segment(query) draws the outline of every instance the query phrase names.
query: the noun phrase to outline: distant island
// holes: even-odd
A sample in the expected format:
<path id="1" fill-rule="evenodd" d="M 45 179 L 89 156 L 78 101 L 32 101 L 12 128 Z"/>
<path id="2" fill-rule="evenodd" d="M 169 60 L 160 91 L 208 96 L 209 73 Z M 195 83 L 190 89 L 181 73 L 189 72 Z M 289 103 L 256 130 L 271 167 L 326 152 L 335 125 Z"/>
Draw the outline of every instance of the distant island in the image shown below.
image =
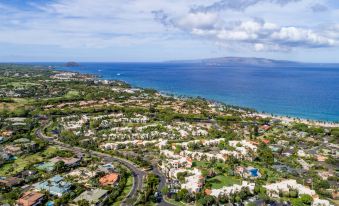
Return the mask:
<path id="1" fill-rule="evenodd" d="M 220 57 L 218 58 L 208 58 L 204 59 L 188 60 L 184 60 L 168 61 L 168 63 L 190 63 L 203 64 L 216 66 L 220 65 L 239 66 L 264 66 L 268 67 L 279 66 L 306 66 L 304 65 L 311 66 L 335 66 L 339 64 L 331 63 L 310 63 L 293 61 L 283 60 L 277 60 L 265 58 L 249 57 Z"/>
<path id="2" fill-rule="evenodd" d="M 72 62 L 69 62 L 65 63 L 65 66 L 68 67 L 76 67 L 80 66 L 80 64 L 76 62 L 70 61 Z"/>

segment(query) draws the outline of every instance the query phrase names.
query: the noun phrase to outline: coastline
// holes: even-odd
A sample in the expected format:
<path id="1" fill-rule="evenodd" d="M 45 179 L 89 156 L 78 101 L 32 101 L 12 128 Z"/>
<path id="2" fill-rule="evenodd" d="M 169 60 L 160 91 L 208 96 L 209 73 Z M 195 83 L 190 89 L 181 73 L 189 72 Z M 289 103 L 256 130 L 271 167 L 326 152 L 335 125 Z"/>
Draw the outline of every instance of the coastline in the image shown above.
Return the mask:
<path id="1" fill-rule="evenodd" d="M 330 128 L 339 127 L 339 122 L 325 121 L 323 120 L 307 119 L 299 117 L 294 117 L 275 114 L 271 114 L 262 112 L 258 112 L 255 108 L 246 107 L 235 105 L 228 104 L 225 102 L 218 101 L 218 100 L 201 97 L 202 98 L 209 102 L 214 103 L 222 104 L 229 107 L 234 108 L 232 109 L 242 110 L 246 112 L 250 111 L 252 113 L 247 115 L 248 116 L 258 116 L 262 118 L 270 118 L 277 119 L 283 121 L 287 123 L 295 122 L 298 123 L 302 123 L 314 126 L 327 127 L 332 127 Z M 155 89 L 159 94 L 165 96 L 171 96 L 177 98 L 198 98 L 198 96 L 183 95 L 179 95 L 172 93 L 159 90 Z M 141 87 L 134 85 L 122 80 L 118 80 L 118 81 L 122 81 L 130 85 L 135 88 L 137 88 L 146 89 L 142 87 Z M 147 89 L 153 89 L 155 88 L 146 88 Z M 106 79 L 101 79 L 104 80 Z"/>
<path id="2" fill-rule="evenodd" d="M 262 112 L 257 112 L 255 108 L 245 107 L 236 105 L 232 105 L 228 104 L 225 102 L 218 101 L 218 100 L 201 97 L 202 98 L 209 102 L 214 103 L 222 104 L 226 106 L 230 107 L 234 109 L 246 111 L 250 111 L 252 113 L 251 114 L 247 116 L 258 116 L 262 118 L 271 118 L 280 120 L 287 123 L 295 122 L 298 123 L 302 123 L 314 126 L 327 127 L 333 128 L 335 127 L 339 127 L 339 122 L 326 121 L 320 120 L 315 120 L 307 119 L 299 117 L 291 117 L 282 115 L 270 114 Z M 159 94 L 165 96 L 171 96 L 175 98 L 198 98 L 199 96 L 182 95 L 178 95 L 174 93 L 167 92 L 155 89 Z M 126 83 L 130 85 L 134 88 L 147 89 L 153 89 L 155 88 L 146 88 L 131 84 L 130 83 L 123 80 L 120 80 L 116 79 L 117 81 L 121 81 Z M 100 77 L 97 79 L 104 80 L 108 80 Z M 111 79 L 107 81 L 115 81 Z"/>
<path id="3" fill-rule="evenodd" d="M 339 123 L 327 121 L 312 120 L 295 117 L 290 117 L 279 115 L 274 115 L 264 113 L 260 113 L 256 112 L 248 116 L 259 116 L 263 118 L 270 118 L 277 119 L 283 121 L 287 123 L 295 122 L 298 123 L 302 123 L 314 126 L 327 127 L 332 127 L 330 128 L 339 127 Z"/>
<path id="4" fill-rule="evenodd" d="M 178 98 L 202 98 L 210 102 L 218 103 L 230 107 L 234 109 L 240 109 L 245 111 L 249 111 L 251 112 L 250 116 L 259 116 L 263 118 L 271 118 L 278 119 L 287 123 L 293 122 L 309 124 L 309 125 L 325 127 L 339 127 L 339 122 L 328 120 L 312 119 L 308 119 L 296 116 L 290 116 L 282 114 L 259 112 L 254 108 L 244 106 L 240 106 L 231 104 L 218 100 L 201 96 L 185 94 L 181 94 L 173 92 L 164 91 L 160 89 L 149 87 L 144 87 L 136 85 L 125 80 L 119 79 L 114 79 L 106 78 L 102 75 L 93 74 L 85 72 L 81 72 L 71 69 L 66 71 L 64 67 L 55 67 L 55 70 L 63 72 L 75 72 L 80 73 L 84 75 L 92 75 L 93 79 L 110 81 L 121 81 L 126 83 L 134 88 L 149 89 L 153 89 L 157 91 L 160 95 L 171 96 Z"/>

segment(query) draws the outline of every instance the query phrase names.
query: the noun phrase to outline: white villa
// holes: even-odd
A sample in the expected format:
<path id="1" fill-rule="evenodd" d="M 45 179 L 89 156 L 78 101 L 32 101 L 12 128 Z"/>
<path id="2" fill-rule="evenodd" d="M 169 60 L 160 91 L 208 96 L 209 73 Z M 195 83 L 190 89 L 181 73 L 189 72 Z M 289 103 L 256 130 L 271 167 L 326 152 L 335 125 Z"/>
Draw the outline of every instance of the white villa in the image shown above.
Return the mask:
<path id="1" fill-rule="evenodd" d="M 235 185 L 229 186 L 225 186 L 219 189 L 213 189 L 204 191 L 206 192 L 206 194 L 219 198 L 217 197 L 222 196 L 224 195 L 228 196 L 235 193 L 239 192 L 244 188 L 248 188 L 251 193 L 253 193 L 255 185 L 255 183 L 248 183 L 247 181 L 243 181 L 241 185 L 233 184 Z"/>
<path id="2" fill-rule="evenodd" d="M 284 180 L 280 182 L 267 185 L 264 186 L 267 190 L 269 196 L 274 197 L 279 197 L 279 193 L 280 191 L 285 192 L 289 192 L 290 189 L 294 189 L 298 191 L 299 194 L 305 194 L 309 195 L 313 197 L 317 197 L 317 195 L 315 191 L 303 185 L 297 183 L 296 180 L 290 179 L 286 180 Z"/>

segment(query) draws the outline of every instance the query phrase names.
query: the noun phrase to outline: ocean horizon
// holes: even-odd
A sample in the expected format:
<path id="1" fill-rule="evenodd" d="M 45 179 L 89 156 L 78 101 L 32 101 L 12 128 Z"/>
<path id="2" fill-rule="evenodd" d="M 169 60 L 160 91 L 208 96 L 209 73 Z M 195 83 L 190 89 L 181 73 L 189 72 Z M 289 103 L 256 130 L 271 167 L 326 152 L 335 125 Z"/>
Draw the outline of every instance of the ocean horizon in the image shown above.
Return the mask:
<path id="1" fill-rule="evenodd" d="M 276 115 L 300 118 L 320 121 L 339 122 L 339 65 L 318 65 L 312 66 L 308 65 L 288 66 L 243 66 L 209 65 L 198 63 L 82 63 L 77 67 L 65 67 L 60 63 L 42 63 L 45 65 L 53 65 L 59 70 L 72 71 L 89 74 L 94 74 L 103 79 L 112 80 L 122 80 L 132 85 L 132 86 L 155 89 L 165 93 L 195 97 L 200 97 L 225 103 L 226 104 L 254 109 L 257 111 Z"/>

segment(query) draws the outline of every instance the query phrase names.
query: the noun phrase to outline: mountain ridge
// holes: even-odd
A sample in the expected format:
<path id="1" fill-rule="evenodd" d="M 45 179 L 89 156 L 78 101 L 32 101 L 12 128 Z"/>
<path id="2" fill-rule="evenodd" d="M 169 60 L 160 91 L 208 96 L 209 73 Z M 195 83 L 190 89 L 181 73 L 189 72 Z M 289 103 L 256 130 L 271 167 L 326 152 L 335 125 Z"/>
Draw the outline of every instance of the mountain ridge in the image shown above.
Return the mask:
<path id="1" fill-rule="evenodd" d="M 320 66 L 318 65 L 331 66 L 333 65 L 338 66 L 339 64 L 337 63 L 310 63 L 294 61 L 284 60 L 278 60 L 266 58 L 250 57 L 218 57 L 216 58 L 197 59 L 193 60 L 185 60 L 167 61 L 167 63 L 193 63 L 210 65 L 219 66 L 225 65 L 232 66 L 242 65 L 259 66 L 306 66 L 304 65 L 311 66 Z"/>

